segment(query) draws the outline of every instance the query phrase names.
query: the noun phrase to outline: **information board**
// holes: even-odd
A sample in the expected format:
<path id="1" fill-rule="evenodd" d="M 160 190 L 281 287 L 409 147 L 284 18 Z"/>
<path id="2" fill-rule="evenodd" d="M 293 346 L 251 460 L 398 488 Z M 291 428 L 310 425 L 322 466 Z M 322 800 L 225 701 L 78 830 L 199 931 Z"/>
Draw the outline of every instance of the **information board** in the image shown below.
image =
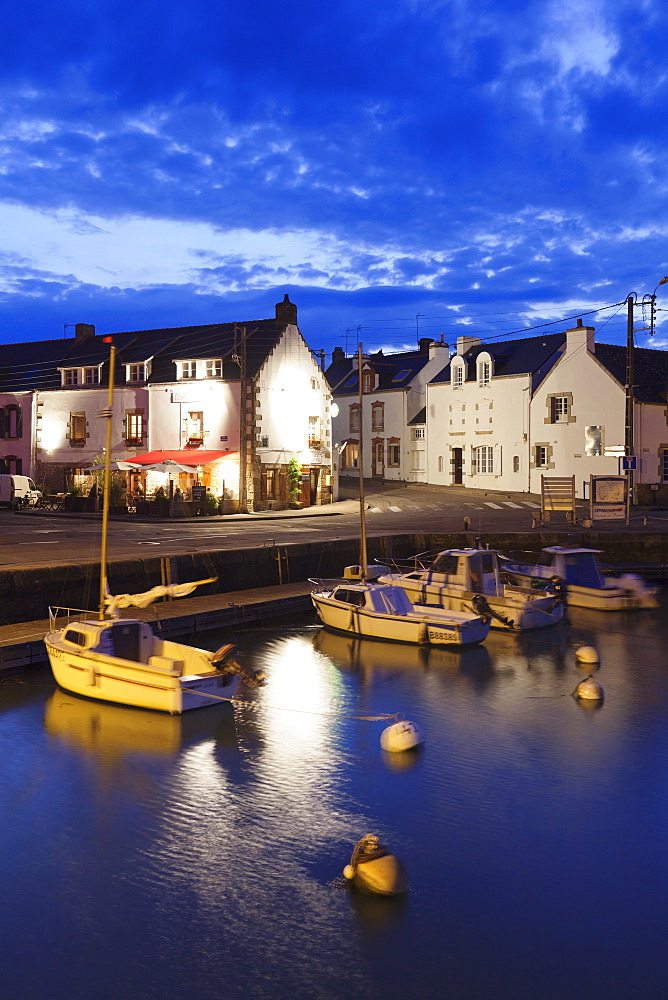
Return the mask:
<path id="1" fill-rule="evenodd" d="M 193 502 L 198 503 L 203 503 L 205 499 L 206 491 L 206 487 L 203 485 L 196 485 L 198 484 L 192 486 L 192 494 Z"/>
<path id="2" fill-rule="evenodd" d="M 590 478 L 590 514 L 591 520 L 606 520 L 623 519 L 628 520 L 628 505 L 629 501 L 628 478 L 624 476 L 592 476 Z"/>

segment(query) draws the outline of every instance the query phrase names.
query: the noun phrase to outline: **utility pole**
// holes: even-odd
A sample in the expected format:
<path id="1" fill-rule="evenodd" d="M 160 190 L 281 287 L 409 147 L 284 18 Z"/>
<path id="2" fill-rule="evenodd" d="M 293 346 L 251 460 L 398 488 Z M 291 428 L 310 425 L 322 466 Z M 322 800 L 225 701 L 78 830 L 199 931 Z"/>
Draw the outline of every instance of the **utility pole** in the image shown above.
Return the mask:
<path id="1" fill-rule="evenodd" d="M 630 294 L 627 299 L 627 337 L 625 398 L 626 402 L 625 419 L 625 457 L 630 458 L 634 453 L 634 311 L 634 295 Z M 631 467 L 627 468 L 629 503 L 633 503 L 633 472 Z"/>

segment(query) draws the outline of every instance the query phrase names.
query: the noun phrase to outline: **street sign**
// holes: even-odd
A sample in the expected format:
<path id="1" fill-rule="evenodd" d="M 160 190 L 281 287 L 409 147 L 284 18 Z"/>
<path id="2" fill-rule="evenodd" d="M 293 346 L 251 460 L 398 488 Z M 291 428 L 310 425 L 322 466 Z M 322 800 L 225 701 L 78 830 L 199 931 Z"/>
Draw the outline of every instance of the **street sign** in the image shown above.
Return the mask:
<path id="1" fill-rule="evenodd" d="M 622 456 L 622 469 L 625 471 L 635 471 L 637 468 L 637 456 Z"/>

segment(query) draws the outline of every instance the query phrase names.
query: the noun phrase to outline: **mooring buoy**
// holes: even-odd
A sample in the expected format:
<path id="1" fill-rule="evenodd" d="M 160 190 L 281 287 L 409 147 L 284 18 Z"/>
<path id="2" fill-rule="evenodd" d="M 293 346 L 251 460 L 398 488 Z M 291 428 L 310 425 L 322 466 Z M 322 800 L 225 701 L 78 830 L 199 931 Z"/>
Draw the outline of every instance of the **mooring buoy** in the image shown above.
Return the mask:
<path id="1" fill-rule="evenodd" d="M 423 737 L 415 723 L 404 719 L 389 726 L 381 732 L 380 743 L 382 749 L 389 752 L 401 752 L 413 749 L 423 742 Z"/>

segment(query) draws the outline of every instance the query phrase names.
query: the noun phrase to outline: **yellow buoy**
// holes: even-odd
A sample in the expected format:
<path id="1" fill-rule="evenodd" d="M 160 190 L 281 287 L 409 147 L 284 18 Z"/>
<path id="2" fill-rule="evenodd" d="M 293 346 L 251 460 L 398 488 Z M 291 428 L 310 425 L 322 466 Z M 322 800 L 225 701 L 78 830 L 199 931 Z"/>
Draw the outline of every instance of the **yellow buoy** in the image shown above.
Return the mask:
<path id="1" fill-rule="evenodd" d="M 383 895 L 398 895 L 406 892 L 408 887 L 407 875 L 403 865 L 397 857 L 389 853 L 375 834 L 367 834 L 355 845 L 350 864 L 345 866 L 343 873 L 346 878 L 352 881 L 355 887 L 365 892 Z"/>

